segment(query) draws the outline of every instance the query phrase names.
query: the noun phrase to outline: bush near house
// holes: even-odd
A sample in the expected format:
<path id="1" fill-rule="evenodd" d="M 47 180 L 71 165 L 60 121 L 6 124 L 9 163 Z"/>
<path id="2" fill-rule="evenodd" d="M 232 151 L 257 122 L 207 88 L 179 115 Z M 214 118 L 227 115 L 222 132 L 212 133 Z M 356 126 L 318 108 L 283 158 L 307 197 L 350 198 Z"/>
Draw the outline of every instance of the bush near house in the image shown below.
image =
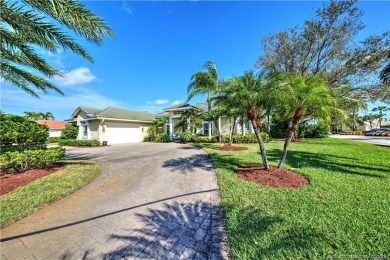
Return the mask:
<path id="1" fill-rule="evenodd" d="M 167 134 L 163 133 L 165 134 L 151 135 L 145 136 L 143 141 L 148 142 L 156 142 L 165 143 L 170 141 L 170 138 Z"/>
<path id="2" fill-rule="evenodd" d="M 67 124 L 63 130 L 62 130 L 60 139 L 70 139 L 75 140 L 77 138 L 78 134 L 78 127 L 74 125 L 70 124 Z"/>
<path id="3" fill-rule="evenodd" d="M 23 151 L 9 151 L 4 153 L 0 155 L 0 171 L 3 173 L 15 173 L 24 171 L 32 169 L 47 168 L 51 167 L 55 165 L 57 161 L 63 157 L 65 153 L 65 149 L 60 147 L 54 148 L 42 149 Z"/>
<path id="4" fill-rule="evenodd" d="M 64 139 L 60 139 L 58 143 L 61 146 L 72 146 L 89 147 L 93 147 L 100 146 L 100 142 L 97 140 L 78 140 Z"/>

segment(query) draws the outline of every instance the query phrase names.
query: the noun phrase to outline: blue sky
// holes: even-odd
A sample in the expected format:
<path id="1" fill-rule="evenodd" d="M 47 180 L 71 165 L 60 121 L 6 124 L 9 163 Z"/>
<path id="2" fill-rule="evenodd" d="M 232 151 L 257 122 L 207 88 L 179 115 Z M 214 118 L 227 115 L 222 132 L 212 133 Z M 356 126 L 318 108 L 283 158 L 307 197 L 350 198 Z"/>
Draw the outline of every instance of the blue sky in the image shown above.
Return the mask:
<path id="1" fill-rule="evenodd" d="M 211 60 L 217 64 L 221 78 L 242 74 L 245 70 L 254 69 L 255 62 L 262 53 L 260 42 L 263 35 L 273 33 L 302 23 L 305 19 L 314 15 L 313 8 L 321 6 L 323 2 L 315 1 L 307 1 L 207 2 L 199 1 L 183 2 L 179 1 L 149 2 L 115 1 L 84 1 L 87 7 L 104 18 L 117 35 L 116 39 L 107 38 L 102 46 L 96 46 L 79 39 L 78 42 L 85 46 L 96 61 L 92 64 L 71 53 L 61 50 L 55 54 L 42 51 L 41 53 L 48 61 L 67 75 L 65 79 L 55 78 L 54 82 L 66 93 L 64 97 L 53 92 L 42 94 L 40 99 L 34 98 L 1 80 L 1 109 L 6 112 L 23 115 L 23 111 L 52 112 L 58 120 L 69 118 L 77 106 L 87 106 L 101 108 L 113 106 L 156 113 L 176 102 L 185 101 L 187 97 L 187 88 L 191 75 L 201 69 L 206 60 Z M 372 34 L 378 34 L 390 29 L 390 1 L 364 1 L 357 4 L 365 13 L 362 21 L 367 25 L 360 37 Z M 204 102 L 206 97 L 195 97 L 191 102 Z"/>

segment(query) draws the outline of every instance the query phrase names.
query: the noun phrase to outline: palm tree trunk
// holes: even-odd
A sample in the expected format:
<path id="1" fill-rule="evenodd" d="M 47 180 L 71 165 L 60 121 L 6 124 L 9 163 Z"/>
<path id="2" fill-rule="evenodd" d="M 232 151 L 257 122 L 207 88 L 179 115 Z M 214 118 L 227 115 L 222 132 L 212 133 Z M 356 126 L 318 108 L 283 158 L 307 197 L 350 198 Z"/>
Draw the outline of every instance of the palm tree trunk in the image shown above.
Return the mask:
<path id="1" fill-rule="evenodd" d="M 278 165 L 278 168 L 282 168 L 284 163 L 286 159 L 287 151 L 287 149 L 296 130 L 297 126 L 299 122 L 302 118 L 304 114 L 304 111 L 300 109 L 297 109 L 292 119 L 288 133 L 286 137 L 283 149 L 283 154 L 281 159 Z"/>
<path id="2" fill-rule="evenodd" d="M 233 142 L 233 134 L 234 132 L 237 119 L 237 117 L 233 117 L 233 124 L 230 132 L 229 141 L 229 146 L 231 146 Z"/>
<path id="3" fill-rule="evenodd" d="M 211 94 L 209 90 L 207 99 L 208 105 L 208 113 L 212 112 L 211 111 Z M 211 125 L 209 120 L 208 122 L 208 135 L 211 140 Z"/>
<path id="4" fill-rule="evenodd" d="M 263 165 L 266 170 L 269 170 L 269 166 L 266 154 L 264 142 L 260 134 L 259 128 L 257 127 L 256 120 L 251 120 L 252 126 L 254 130 L 256 138 L 257 138 L 259 145 Z"/>

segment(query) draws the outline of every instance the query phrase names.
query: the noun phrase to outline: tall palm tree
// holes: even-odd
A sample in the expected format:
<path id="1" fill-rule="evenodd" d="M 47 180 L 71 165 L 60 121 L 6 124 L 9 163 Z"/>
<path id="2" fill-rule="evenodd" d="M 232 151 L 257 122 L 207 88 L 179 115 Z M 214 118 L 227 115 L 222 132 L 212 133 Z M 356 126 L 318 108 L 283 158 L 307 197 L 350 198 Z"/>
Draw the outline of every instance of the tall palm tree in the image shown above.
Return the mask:
<path id="1" fill-rule="evenodd" d="M 372 109 L 373 113 L 374 112 L 378 111 L 378 114 L 377 115 L 379 128 L 381 128 L 381 123 L 383 119 L 383 116 L 387 115 L 386 114 L 382 112 L 390 110 L 390 108 L 385 106 L 379 106 Z"/>
<path id="2" fill-rule="evenodd" d="M 41 118 L 41 119 L 48 120 L 52 119 L 53 120 L 55 119 L 53 114 L 50 112 L 47 112 L 43 113 L 39 113 Z"/>
<path id="3" fill-rule="evenodd" d="M 215 64 L 211 61 L 206 61 L 203 67 L 204 67 L 205 71 L 201 71 L 194 73 L 191 77 L 191 81 L 187 88 L 188 96 L 187 102 L 195 96 L 201 94 L 207 94 L 208 113 L 211 112 L 212 100 L 213 93 L 214 93 L 218 90 L 219 80 L 219 76 L 217 68 Z M 209 123 L 209 137 L 211 137 L 211 126 Z"/>
<path id="4" fill-rule="evenodd" d="M 283 149 L 282 157 L 278 165 L 278 168 L 282 168 L 286 158 L 288 147 L 300 121 L 306 116 L 310 116 L 322 119 L 330 119 L 330 113 L 332 109 L 337 109 L 337 99 L 331 96 L 330 92 L 326 85 L 326 81 L 321 80 L 318 75 L 305 77 L 301 75 L 287 75 L 284 81 L 280 83 L 278 87 L 282 104 L 286 112 L 286 116 L 290 117 L 290 123 Z"/>
<path id="5" fill-rule="evenodd" d="M 0 28 L 0 50 L 1 54 L 0 59 L 0 77 L 36 97 L 38 97 L 37 89 L 44 92 L 51 90 L 63 94 L 62 90 L 49 81 L 55 76 L 64 76 L 61 72 L 53 67 L 43 58 L 37 53 L 37 49 L 44 49 L 55 54 L 60 48 L 71 51 L 76 54 L 81 56 L 89 61 L 93 62 L 93 59 L 88 52 L 62 29 L 67 28 L 88 41 L 94 44 L 100 45 L 106 36 L 116 37 L 106 23 L 99 16 L 88 10 L 83 4 L 70 0 L 45 1 L 39 0 L 21 0 L 23 1 L 12 0 L 2 1 L 0 3 L 0 21 L 2 26 Z M 31 68 L 40 73 L 31 72 Z"/>

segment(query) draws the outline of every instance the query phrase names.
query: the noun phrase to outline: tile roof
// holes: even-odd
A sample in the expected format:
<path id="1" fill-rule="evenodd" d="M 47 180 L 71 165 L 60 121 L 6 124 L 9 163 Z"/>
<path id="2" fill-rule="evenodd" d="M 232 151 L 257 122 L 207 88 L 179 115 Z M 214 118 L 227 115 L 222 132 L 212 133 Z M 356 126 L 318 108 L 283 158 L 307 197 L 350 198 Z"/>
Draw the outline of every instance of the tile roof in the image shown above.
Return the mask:
<path id="1" fill-rule="evenodd" d="M 108 107 L 104 109 L 99 109 L 88 107 L 81 106 L 77 109 L 80 109 L 87 113 L 89 117 L 94 118 L 92 117 L 107 118 L 122 119 L 127 120 L 148 121 L 152 121 L 155 119 L 155 115 L 152 114 L 145 111 L 137 111 L 120 108 L 114 107 Z"/>
<path id="2" fill-rule="evenodd" d="M 61 129 L 65 128 L 65 123 L 64 121 L 52 120 L 37 120 L 36 122 L 41 125 L 45 125 L 49 127 L 49 129 Z"/>

